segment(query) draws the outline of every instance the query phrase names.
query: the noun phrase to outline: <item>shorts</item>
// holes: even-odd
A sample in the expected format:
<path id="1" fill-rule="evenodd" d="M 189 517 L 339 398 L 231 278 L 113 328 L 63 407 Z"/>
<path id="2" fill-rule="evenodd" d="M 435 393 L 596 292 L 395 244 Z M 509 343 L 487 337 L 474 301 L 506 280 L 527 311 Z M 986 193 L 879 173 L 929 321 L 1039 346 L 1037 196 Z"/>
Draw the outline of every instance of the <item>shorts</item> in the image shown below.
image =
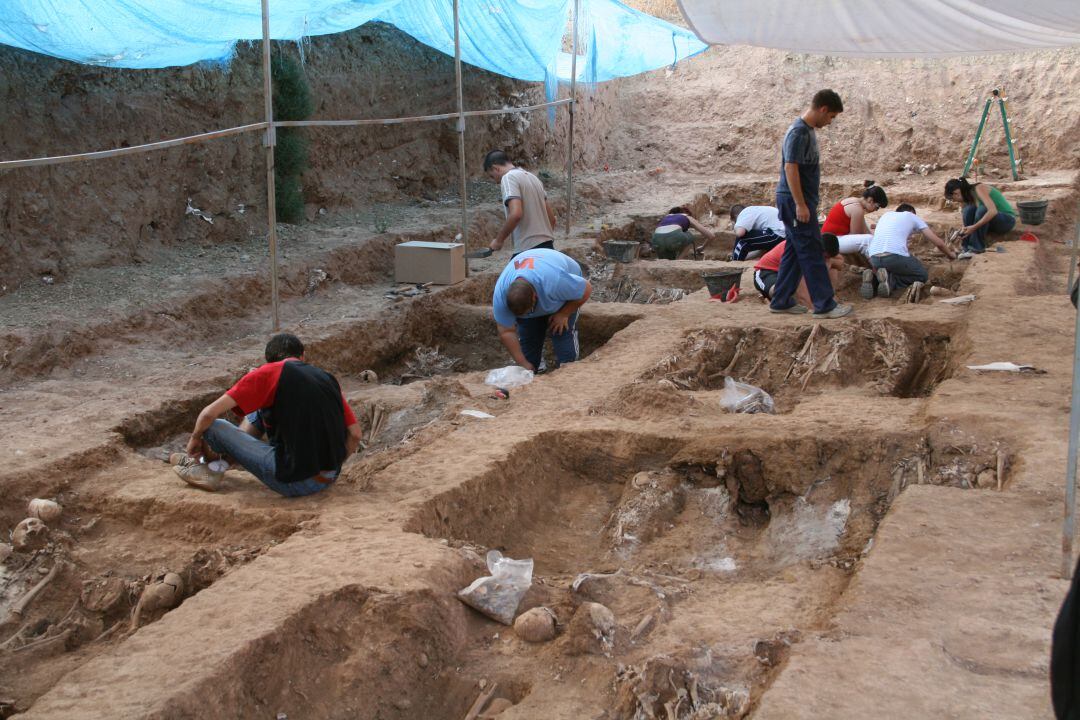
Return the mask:
<path id="1" fill-rule="evenodd" d="M 754 285 L 764 298 L 769 299 L 773 288 L 776 284 L 779 272 L 765 269 L 756 269 L 754 273 Z"/>
<path id="2" fill-rule="evenodd" d="M 872 235 L 868 234 L 849 234 L 838 237 L 839 251 L 841 255 L 848 255 L 860 253 L 866 255 Z"/>

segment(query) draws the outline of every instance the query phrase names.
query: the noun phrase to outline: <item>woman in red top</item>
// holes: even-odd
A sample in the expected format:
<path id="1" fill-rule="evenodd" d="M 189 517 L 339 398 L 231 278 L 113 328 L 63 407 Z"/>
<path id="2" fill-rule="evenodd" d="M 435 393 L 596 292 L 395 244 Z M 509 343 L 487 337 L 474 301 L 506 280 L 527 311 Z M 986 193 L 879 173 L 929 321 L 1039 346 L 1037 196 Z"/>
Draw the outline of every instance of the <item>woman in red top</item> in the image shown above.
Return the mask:
<path id="1" fill-rule="evenodd" d="M 835 204 L 831 209 L 820 232 L 829 232 L 838 236 L 841 254 L 848 256 L 856 263 L 869 268 L 869 263 L 863 256 L 863 251 L 868 244 L 872 234 L 866 221 L 866 214 L 874 212 L 887 206 L 888 200 L 885 191 L 871 180 L 867 180 L 861 197 L 849 197 Z"/>

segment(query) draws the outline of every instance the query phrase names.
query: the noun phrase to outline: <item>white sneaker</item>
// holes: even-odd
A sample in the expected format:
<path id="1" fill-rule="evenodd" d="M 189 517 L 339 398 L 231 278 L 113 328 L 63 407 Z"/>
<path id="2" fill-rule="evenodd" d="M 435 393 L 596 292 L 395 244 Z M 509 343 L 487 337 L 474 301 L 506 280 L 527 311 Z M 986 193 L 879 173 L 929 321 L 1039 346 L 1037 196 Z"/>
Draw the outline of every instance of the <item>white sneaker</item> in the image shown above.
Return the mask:
<path id="1" fill-rule="evenodd" d="M 965 251 L 958 254 L 956 260 L 966 260 L 970 259 L 974 257 L 974 253 L 969 251 Z"/>
<path id="2" fill-rule="evenodd" d="M 868 300 L 873 298 L 875 293 L 873 285 L 875 277 L 874 270 L 867 268 L 861 270 L 862 277 L 859 292 L 861 297 Z"/>
<path id="3" fill-rule="evenodd" d="M 887 270 L 884 268 L 876 268 L 875 273 L 878 283 L 876 291 L 879 298 L 888 298 L 891 294 L 890 284 Z"/>
<path id="4" fill-rule="evenodd" d="M 197 459 L 189 457 L 173 467 L 175 473 L 188 484 L 199 489 L 212 492 L 220 489 L 224 473 L 214 471 L 208 464 L 199 462 Z"/>

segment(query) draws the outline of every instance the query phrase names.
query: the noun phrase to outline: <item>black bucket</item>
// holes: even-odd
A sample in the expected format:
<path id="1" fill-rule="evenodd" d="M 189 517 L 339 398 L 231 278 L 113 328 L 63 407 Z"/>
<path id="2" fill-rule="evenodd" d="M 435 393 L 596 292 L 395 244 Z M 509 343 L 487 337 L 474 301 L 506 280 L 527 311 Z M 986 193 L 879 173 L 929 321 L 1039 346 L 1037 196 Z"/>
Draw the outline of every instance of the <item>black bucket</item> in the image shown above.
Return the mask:
<path id="1" fill-rule="evenodd" d="M 640 247 L 640 243 L 636 241 L 624 241 L 610 240 L 603 243 L 603 246 L 608 257 L 620 263 L 629 263 L 636 259 Z"/>
<path id="2" fill-rule="evenodd" d="M 741 268 L 740 269 L 726 270 L 707 272 L 702 272 L 702 277 L 705 282 L 711 297 L 720 299 L 726 301 L 727 296 L 732 287 L 740 287 L 742 272 Z"/>
<path id="3" fill-rule="evenodd" d="M 1044 222 L 1048 205 L 1048 200 L 1039 200 L 1035 201 L 1020 201 L 1016 203 L 1020 213 L 1020 222 L 1026 225 L 1039 225 Z"/>

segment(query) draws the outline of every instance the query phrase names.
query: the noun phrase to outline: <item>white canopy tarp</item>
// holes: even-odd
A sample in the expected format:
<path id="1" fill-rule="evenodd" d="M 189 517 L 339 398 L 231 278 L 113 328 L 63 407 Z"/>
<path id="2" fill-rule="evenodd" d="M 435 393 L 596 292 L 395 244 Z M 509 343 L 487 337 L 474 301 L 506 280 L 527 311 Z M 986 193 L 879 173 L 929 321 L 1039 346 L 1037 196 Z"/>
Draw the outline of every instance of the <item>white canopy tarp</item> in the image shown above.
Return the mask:
<path id="1" fill-rule="evenodd" d="M 680 9 L 690 26 L 703 41 L 712 44 L 749 45 L 809 53 L 859 57 L 926 57 L 1057 48 L 1080 45 L 1080 0 L 882 0 L 874 3 L 866 0 L 679 0 Z"/>

